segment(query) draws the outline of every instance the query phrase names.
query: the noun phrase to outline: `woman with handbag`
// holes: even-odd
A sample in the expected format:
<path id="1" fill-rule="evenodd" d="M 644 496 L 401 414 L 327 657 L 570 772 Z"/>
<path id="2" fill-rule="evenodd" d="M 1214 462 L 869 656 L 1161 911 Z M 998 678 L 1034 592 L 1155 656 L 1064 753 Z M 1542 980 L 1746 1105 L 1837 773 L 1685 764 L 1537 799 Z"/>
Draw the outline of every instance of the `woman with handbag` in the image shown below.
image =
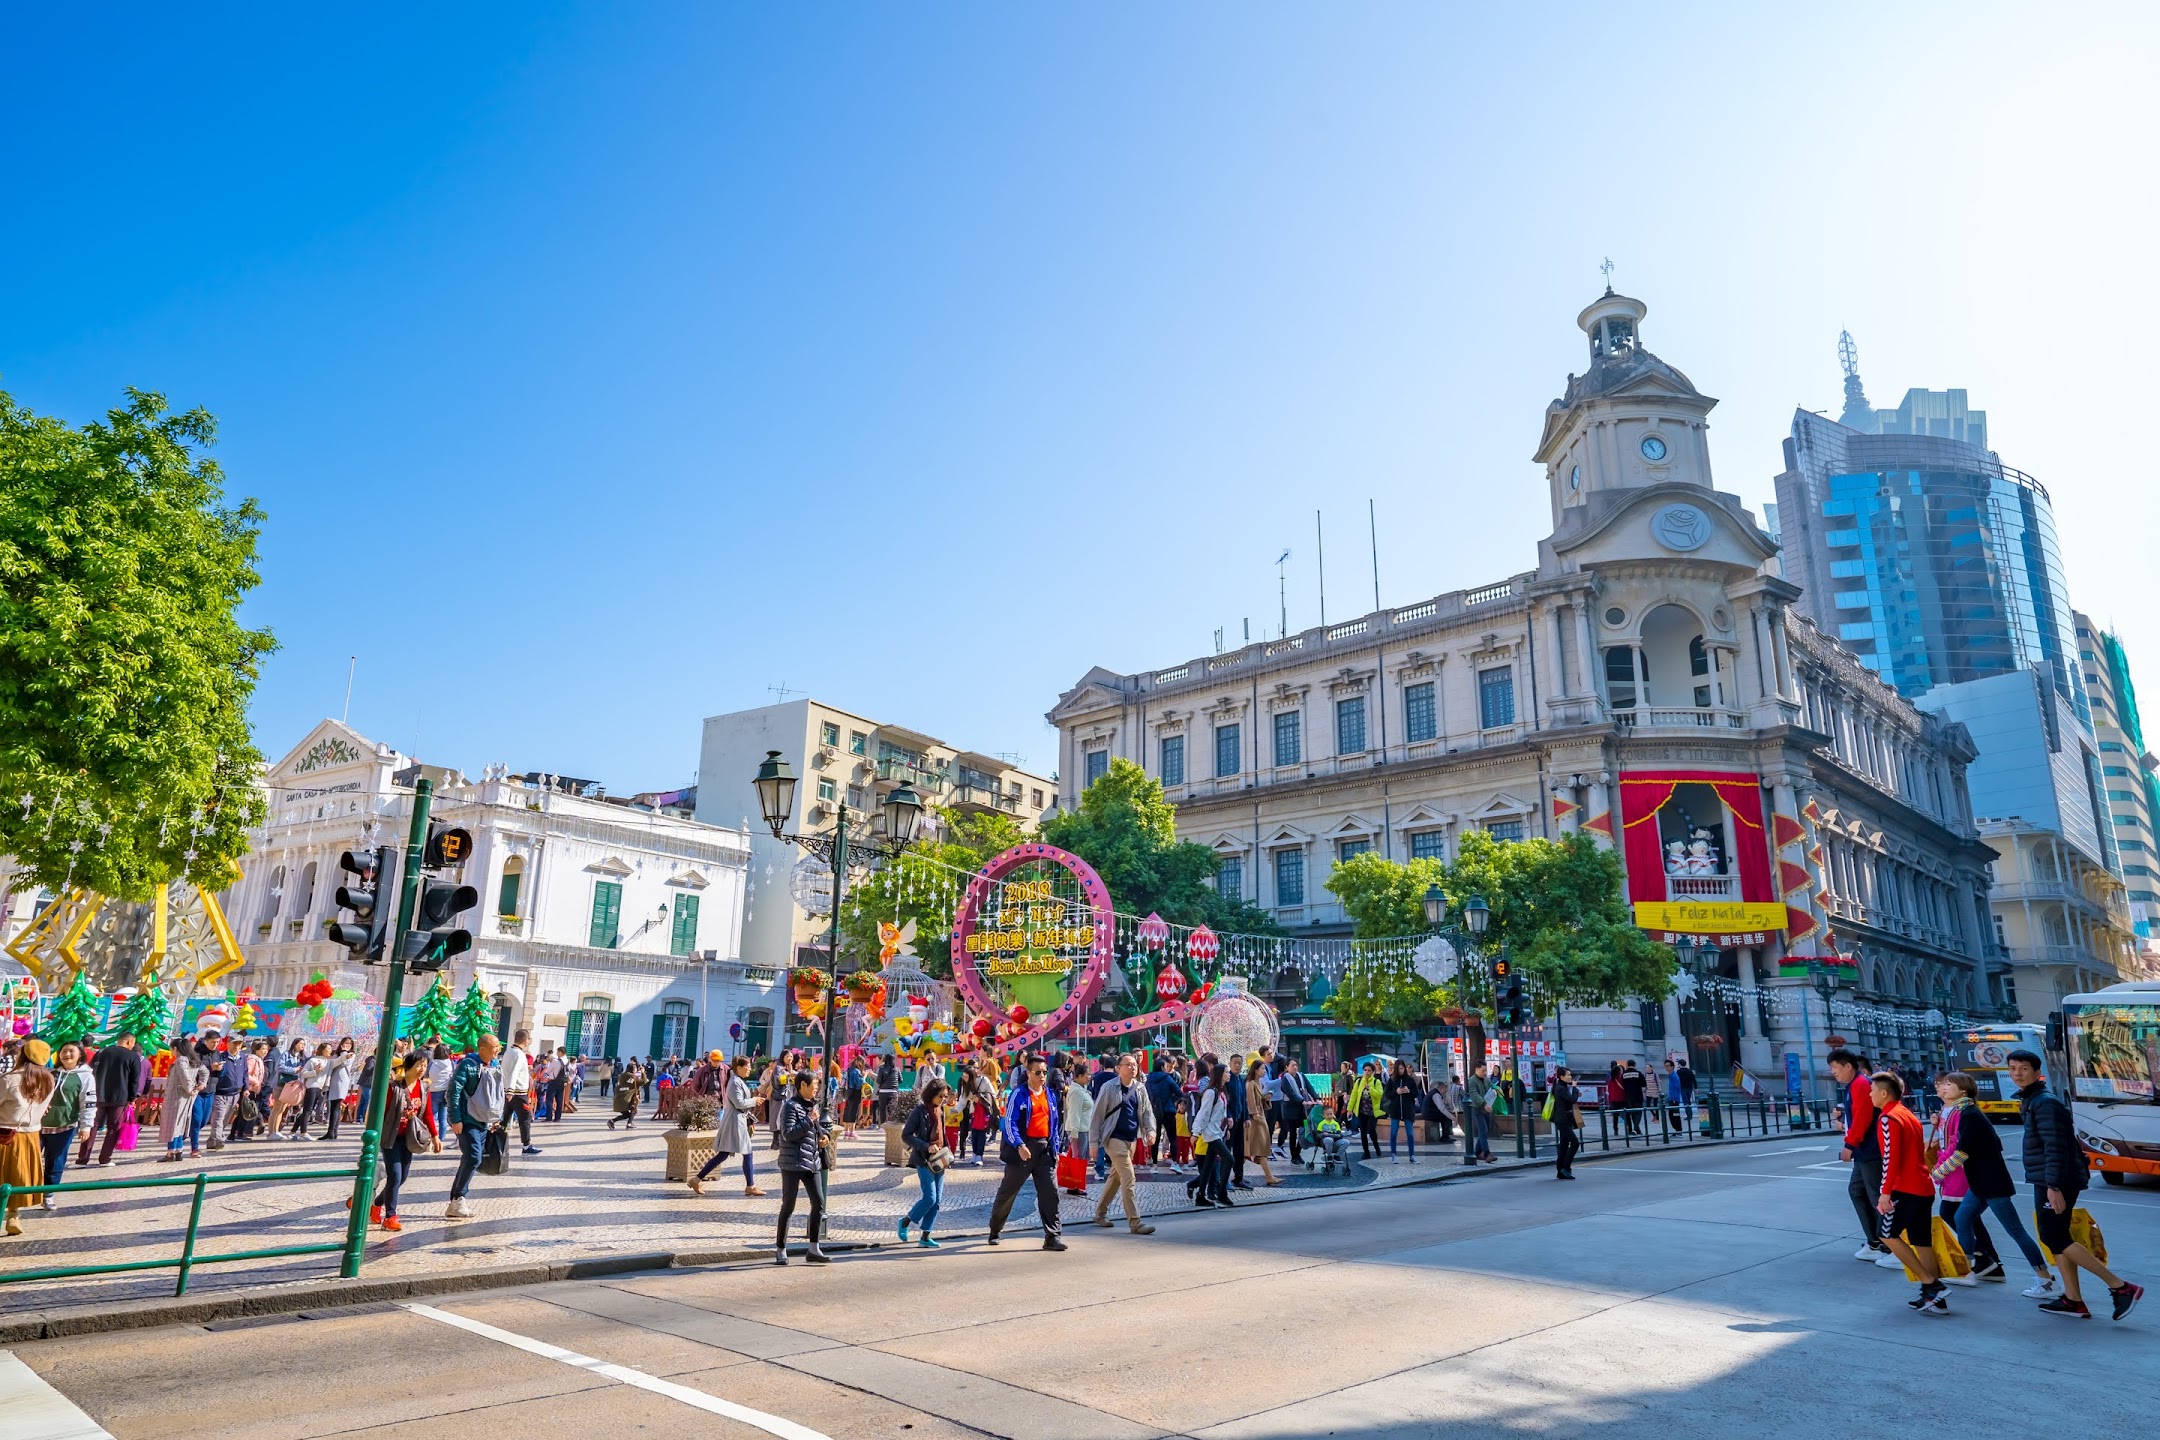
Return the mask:
<path id="1" fill-rule="evenodd" d="M 383 1161 L 383 1184 L 372 1205 L 371 1222 L 392 1233 L 402 1230 L 397 1211 L 399 1189 L 408 1177 L 415 1153 L 439 1153 L 442 1149 L 427 1086 L 429 1058 L 425 1051 L 416 1051 L 404 1058 L 402 1073 L 393 1073 L 387 1091 L 380 1149 Z"/>
<path id="2" fill-rule="evenodd" d="M 797 1074 L 782 1105 L 778 1126 L 778 1164 L 783 1182 L 777 1223 L 775 1265 L 787 1265 L 788 1230 L 799 1192 L 808 1194 L 806 1261 L 816 1265 L 830 1262 L 820 1243 L 825 1203 L 825 1172 L 833 1139 L 832 1125 L 817 1115 L 818 1076 L 806 1069 Z"/>
<path id="3" fill-rule="evenodd" d="M 898 1223 L 899 1239 L 907 1242 L 911 1225 L 920 1225 L 919 1247 L 926 1249 L 940 1248 L 931 1234 L 941 1206 L 944 1174 L 952 1159 L 952 1152 L 940 1143 L 941 1111 L 947 1088 L 943 1080 L 933 1079 L 925 1086 L 904 1125 L 902 1137 L 907 1150 L 907 1163 L 916 1173 L 922 1196 Z"/>
<path id="4" fill-rule="evenodd" d="M 1264 1083 L 1265 1061 L 1256 1057 L 1248 1063 L 1242 1082 L 1246 1089 L 1247 1119 L 1244 1123 L 1244 1143 L 1246 1156 L 1257 1160 L 1263 1172 L 1266 1187 L 1280 1186 L 1283 1182 L 1275 1176 L 1270 1162 L 1271 1146 Z"/>
<path id="5" fill-rule="evenodd" d="M 332 1142 L 338 1138 L 340 1122 L 345 1115 L 348 1099 L 355 1099 L 355 1080 L 359 1065 L 353 1038 L 349 1036 L 341 1040 L 326 1071 L 326 1093 L 328 1113 L 327 1129 L 320 1139 Z"/>
<path id="6" fill-rule="evenodd" d="M 1556 1179 L 1574 1180 L 1573 1163 L 1581 1148 L 1581 1117 L 1578 1107 L 1580 1092 L 1569 1067 L 1561 1066 L 1555 1069 L 1549 1086 L 1545 1117 L 1551 1122 L 1555 1139 Z"/>
<path id="7" fill-rule="evenodd" d="M 197 1057 L 194 1041 L 186 1036 L 175 1040 L 173 1058 L 165 1078 L 160 1123 L 160 1136 L 166 1151 L 160 1158 L 161 1163 L 179 1162 L 182 1158 L 182 1147 L 185 1143 L 194 1157 L 200 1157 L 200 1130 L 208 1120 L 211 1107 L 210 1071 Z"/>
<path id="8" fill-rule="evenodd" d="M 707 1176 L 733 1155 L 741 1155 L 746 1198 L 762 1197 L 765 1193 L 754 1182 L 753 1110 L 756 1100 L 748 1081 L 751 1064 L 749 1057 L 739 1054 L 733 1061 L 720 1094 L 721 1110 L 716 1129 L 713 1154 L 688 1184 L 693 1194 L 702 1195 L 702 1185 Z"/>
<path id="9" fill-rule="evenodd" d="M 1228 1079 L 1224 1065 L 1217 1064 L 1210 1070 L 1205 1086 L 1199 1093 L 1198 1107 L 1191 1122 L 1194 1147 L 1200 1166 L 1194 1202 L 1198 1208 L 1229 1207 L 1235 1205 L 1228 1194 L 1229 1164 L 1228 1148 L 1223 1139 L 1229 1109 L 1227 1097 Z"/>
<path id="10" fill-rule="evenodd" d="M 46 1063 L 51 1054 L 45 1041 L 34 1038 L 24 1041 L 17 1064 L 0 1077 L 0 1183 L 12 1187 L 7 1200 L 4 1229 L 9 1236 L 22 1234 L 16 1213 L 41 1197 L 41 1193 L 19 1187 L 35 1186 L 46 1178 L 41 1134 L 43 1119 L 58 1089 L 58 1082 Z"/>

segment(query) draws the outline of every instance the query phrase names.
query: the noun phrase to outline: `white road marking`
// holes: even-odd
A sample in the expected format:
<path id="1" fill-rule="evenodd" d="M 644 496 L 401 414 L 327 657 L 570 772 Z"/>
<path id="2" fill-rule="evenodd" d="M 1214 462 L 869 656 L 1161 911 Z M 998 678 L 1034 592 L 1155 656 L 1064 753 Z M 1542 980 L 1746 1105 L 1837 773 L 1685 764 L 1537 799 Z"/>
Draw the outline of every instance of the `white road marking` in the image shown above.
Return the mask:
<path id="1" fill-rule="evenodd" d="M 827 1435 L 795 1422 L 627 1367 L 606 1362 L 423 1304 L 408 1303 L 403 1306 L 411 1312 L 548 1359 L 558 1361 L 620 1383 L 663 1395 L 695 1408 L 741 1422 L 787 1440 L 831 1440 Z M 13 1439 L 13 1430 L 0 1431 Z"/>
<path id="2" fill-rule="evenodd" d="M 1811 1145 L 1766 1152 L 1751 1152 L 1758 1157 L 1763 1157 L 1804 1153 L 1815 1153 L 1828 1149 L 1828 1146 Z"/>
<path id="3" fill-rule="evenodd" d="M 1769 1180 L 1820 1180 L 1829 1178 L 1812 1176 L 1791 1172 L 1784 1173 L 1700 1170 L 1661 1166 L 1602 1163 L 1595 1169 L 1630 1171 L 1657 1174 L 1676 1174 L 1730 1178 L 1755 1178 Z"/>
<path id="4" fill-rule="evenodd" d="M 114 1440 L 110 1434 L 9 1351 L 0 1351 L 0 1434 L 12 1440 Z"/>

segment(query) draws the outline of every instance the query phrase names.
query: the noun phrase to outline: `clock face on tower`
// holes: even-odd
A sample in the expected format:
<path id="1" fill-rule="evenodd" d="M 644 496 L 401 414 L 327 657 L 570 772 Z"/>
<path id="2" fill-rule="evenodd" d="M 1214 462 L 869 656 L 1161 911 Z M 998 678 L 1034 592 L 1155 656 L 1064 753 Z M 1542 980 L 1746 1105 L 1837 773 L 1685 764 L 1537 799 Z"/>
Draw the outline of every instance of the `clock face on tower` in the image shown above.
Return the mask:
<path id="1" fill-rule="evenodd" d="M 1640 451 L 1647 460 L 1654 462 L 1664 461 L 1668 453 L 1666 443 L 1659 436 L 1651 435 L 1644 438 L 1640 443 Z"/>

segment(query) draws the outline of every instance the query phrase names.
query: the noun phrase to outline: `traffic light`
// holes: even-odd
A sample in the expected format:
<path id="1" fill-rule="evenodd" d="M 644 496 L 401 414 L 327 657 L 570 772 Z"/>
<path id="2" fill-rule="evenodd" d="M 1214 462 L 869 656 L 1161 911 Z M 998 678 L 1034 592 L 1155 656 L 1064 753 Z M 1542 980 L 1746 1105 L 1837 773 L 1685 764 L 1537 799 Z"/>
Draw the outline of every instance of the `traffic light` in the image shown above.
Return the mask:
<path id="1" fill-rule="evenodd" d="M 473 886 L 423 876 L 418 894 L 416 923 L 403 934 L 402 951 L 413 971 L 439 971 L 450 959 L 472 948 L 473 934 L 452 924 L 454 917 L 478 904 L 479 894 Z"/>
<path id="2" fill-rule="evenodd" d="M 342 852 L 338 866 L 356 879 L 338 888 L 334 896 L 338 909 L 351 912 L 353 921 L 334 920 L 326 922 L 326 937 L 347 949 L 360 963 L 374 963 L 383 959 L 389 918 L 389 905 L 382 891 L 385 876 L 393 870 L 394 848 L 384 847 L 372 850 Z"/>
<path id="3" fill-rule="evenodd" d="M 429 827 L 423 854 L 423 868 L 431 870 L 462 866 L 471 856 L 473 849 L 473 837 L 468 830 L 441 822 L 432 822 Z"/>
<path id="4" fill-rule="evenodd" d="M 1525 1014 L 1521 982 L 1509 958 L 1495 956 L 1490 962 L 1490 972 L 1493 988 L 1497 1025 L 1503 1030 L 1515 1028 L 1524 1022 Z"/>

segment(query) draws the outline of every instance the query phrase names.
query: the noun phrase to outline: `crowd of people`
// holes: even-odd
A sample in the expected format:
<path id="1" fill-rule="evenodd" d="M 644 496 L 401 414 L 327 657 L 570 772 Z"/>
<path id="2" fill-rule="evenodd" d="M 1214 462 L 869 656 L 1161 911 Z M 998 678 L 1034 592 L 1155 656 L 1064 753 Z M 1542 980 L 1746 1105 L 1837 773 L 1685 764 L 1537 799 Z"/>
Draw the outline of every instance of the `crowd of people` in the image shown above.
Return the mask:
<path id="1" fill-rule="evenodd" d="M 1925 1316 L 1948 1316 L 1948 1287 L 2007 1282 L 2006 1267 L 1986 1220 L 1993 1219 L 2030 1268 L 2034 1279 L 2023 1291 L 2046 1316 L 2091 1319 L 2080 1276 L 2088 1273 L 2106 1287 L 2112 1319 L 2125 1319 L 2145 1292 L 2110 1269 L 2078 1202 L 2090 1175 L 2067 1105 L 2047 1086 L 2042 1057 L 2022 1048 L 2006 1057 L 2022 1120 L 2019 1162 L 2039 1233 L 2037 1245 L 2024 1226 L 2002 1135 L 1977 1105 L 1978 1081 L 1963 1071 L 1944 1072 L 1933 1083 L 1939 1106 L 1927 1120 L 1914 1107 L 1922 1102 L 1901 1072 L 1887 1068 L 1871 1071 L 1863 1055 L 1841 1047 L 1828 1055 L 1830 1071 L 1844 1094 L 1842 1159 L 1851 1162 L 1848 1191 L 1863 1240 L 1854 1258 L 1917 1277 L 1919 1289 L 1907 1306 Z"/>

